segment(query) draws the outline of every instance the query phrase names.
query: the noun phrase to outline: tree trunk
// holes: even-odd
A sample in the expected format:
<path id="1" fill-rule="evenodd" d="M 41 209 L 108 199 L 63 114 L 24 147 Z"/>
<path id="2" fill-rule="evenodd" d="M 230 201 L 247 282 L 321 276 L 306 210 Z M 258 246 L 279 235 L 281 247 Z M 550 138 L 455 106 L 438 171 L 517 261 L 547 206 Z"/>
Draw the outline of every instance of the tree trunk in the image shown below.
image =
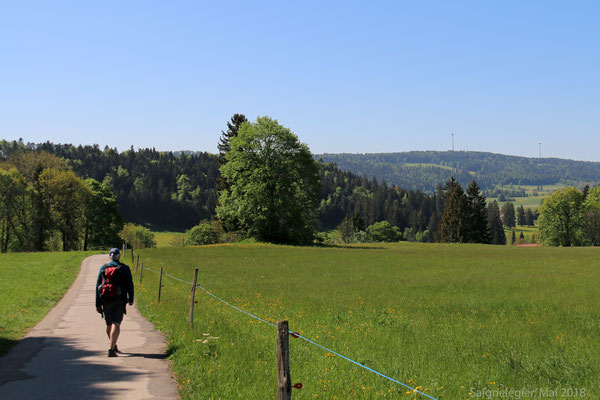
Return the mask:
<path id="1" fill-rule="evenodd" d="M 84 239 L 83 250 L 87 252 L 88 244 L 89 230 L 87 226 L 85 228 L 84 235 Z"/>

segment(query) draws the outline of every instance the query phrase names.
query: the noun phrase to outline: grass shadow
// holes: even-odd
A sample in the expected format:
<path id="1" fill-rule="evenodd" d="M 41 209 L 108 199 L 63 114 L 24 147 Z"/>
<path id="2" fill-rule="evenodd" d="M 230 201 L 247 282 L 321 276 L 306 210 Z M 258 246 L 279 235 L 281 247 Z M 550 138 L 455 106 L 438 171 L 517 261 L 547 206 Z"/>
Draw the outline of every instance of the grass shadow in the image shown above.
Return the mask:
<path id="1" fill-rule="evenodd" d="M 168 356 L 164 353 L 132 353 L 122 352 L 118 355 L 120 356 L 127 357 L 135 357 L 151 359 L 164 359 Z"/>
<path id="2" fill-rule="evenodd" d="M 18 340 L 14 340 L 5 338 L 4 337 L 0 337 L 0 357 L 4 356 L 10 349 L 11 348 L 19 342 Z"/>

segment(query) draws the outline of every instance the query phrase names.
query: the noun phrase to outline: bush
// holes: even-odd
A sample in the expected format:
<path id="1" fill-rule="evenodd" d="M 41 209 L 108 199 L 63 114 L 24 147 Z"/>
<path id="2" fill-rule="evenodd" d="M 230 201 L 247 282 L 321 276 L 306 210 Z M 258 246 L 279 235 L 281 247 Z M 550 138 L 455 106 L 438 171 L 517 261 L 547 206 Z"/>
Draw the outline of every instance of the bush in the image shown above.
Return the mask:
<path id="1" fill-rule="evenodd" d="M 239 242 L 248 238 L 247 232 L 239 230 L 237 231 L 232 231 L 226 232 L 222 234 L 222 240 L 227 243 L 234 243 Z"/>
<path id="2" fill-rule="evenodd" d="M 127 223 L 129 224 L 125 224 L 123 228 L 119 234 L 119 237 L 134 248 L 145 248 L 156 247 L 155 235 L 148 228 L 131 223 Z"/>
<path id="3" fill-rule="evenodd" d="M 391 225 L 388 221 L 382 221 L 373 224 L 367 228 L 368 235 L 371 241 L 376 242 L 394 242 L 402 240 L 402 234 L 399 228 Z"/>
<path id="4" fill-rule="evenodd" d="M 185 245 L 200 245 L 213 244 L 217 242 L 217 235 L 214 228 L 211 224 L 207 223 L 201 223 L 197 225 L 186 231 L 185 236 Z"/>

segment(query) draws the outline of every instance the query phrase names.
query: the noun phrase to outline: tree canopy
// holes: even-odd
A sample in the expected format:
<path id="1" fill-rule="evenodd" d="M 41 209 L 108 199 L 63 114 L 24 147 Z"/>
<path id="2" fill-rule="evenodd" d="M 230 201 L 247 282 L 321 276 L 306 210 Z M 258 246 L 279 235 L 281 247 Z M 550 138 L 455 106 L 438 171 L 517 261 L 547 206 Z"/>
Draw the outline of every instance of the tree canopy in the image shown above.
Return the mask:
<path id="1" fill-rule="evenodd" d="M 544 244 L 554 246 L 563 246 L 580 245 L 582 242 L 581 229 L 583 221 L 583 193 L 574 187 L 566 187 L 555 192 L 548 198 L 544 202 L 540 208 L 539 227 L 541 237 Z"/>
<path id="2" fill-rule="evenodd" d="M 113 246 L 118 243 L 117 233 L 123 223 L 118 208 L 116 197 L 107 187 L 92 178 L 84 181 L 72 171 L 64 160 L 46 152 L 31 152 L 20 150 L 12 153 L 7 161 L 0 162 L 0 252 L 13 251 L 75 250 Z"/>
<path id="3" fill-rule="evenodd" d="M 319 175 L 319 166 L 313 159 L 307 145 L 303 143 L 288 129 L 269 117 L 260 117 L 253 123 L 245 122 L 241 126 L 237 136 L 231 140 L 231 150 L 225 155 L 226 163 L 219 169 L 230 189 L 219 192 L 219 204 L 216 215 L 223 220 L 236 220 L 251 235 L 265 241 L 288 243 L 311 243 L 313 239 L 315 219 L 320 190 Z"/>

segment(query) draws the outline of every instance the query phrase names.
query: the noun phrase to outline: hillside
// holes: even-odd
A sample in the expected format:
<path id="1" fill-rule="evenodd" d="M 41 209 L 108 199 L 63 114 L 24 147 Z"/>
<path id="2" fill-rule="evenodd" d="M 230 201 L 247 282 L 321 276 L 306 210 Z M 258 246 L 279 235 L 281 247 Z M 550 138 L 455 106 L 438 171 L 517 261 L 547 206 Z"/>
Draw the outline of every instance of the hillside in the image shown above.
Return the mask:
<path id="1" fill-rule="evenodd" d="M 407 189 L 419 190 L 428 193 L 433 193 L 437 184 L 443 184 L 450 176 L 454 176 L 464 185 L 474 179 L 488 194 L 495 189 L 511 185 L 524 186 L 538 186 L 562 184 L 581 186 L 588 184 L 593 185 L 600 182 L 600 163 L 551 158 L 531 158 L 482 152 L 464 151 L 414 151 L 412 152 L 357 154 L 318 154 L 314 156 L 326 162 L 333 162 L 340 168 L 369 178 L 375 177 L 379 180 L 385 179 L 388 184 L 394 184 Z"/>

